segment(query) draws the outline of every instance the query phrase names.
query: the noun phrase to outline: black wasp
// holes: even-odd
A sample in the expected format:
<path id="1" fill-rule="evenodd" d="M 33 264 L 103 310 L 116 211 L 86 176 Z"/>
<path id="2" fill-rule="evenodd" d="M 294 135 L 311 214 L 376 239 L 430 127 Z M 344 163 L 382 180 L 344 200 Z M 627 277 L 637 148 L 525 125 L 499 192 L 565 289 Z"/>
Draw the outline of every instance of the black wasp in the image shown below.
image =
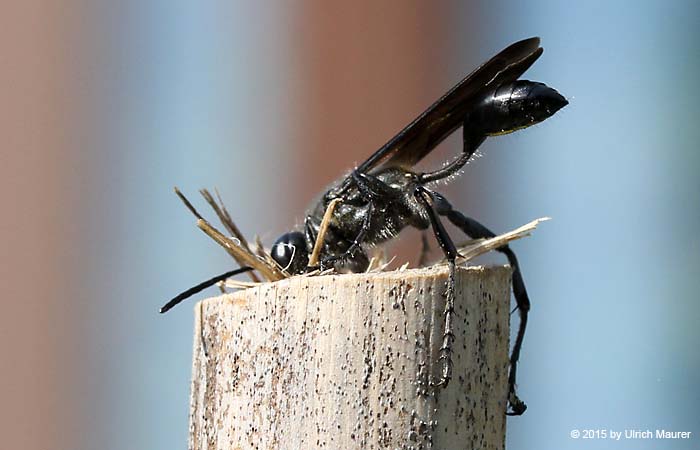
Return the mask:
<path id="1" fill-rule="evenodd" d="M 334 268 L 340 271 L 362 272 L 367 268 L 369 261 L 366 249 L 394 238 L 404 228 L 411 226 L 421 230 L 431 228 L 449 266 L 444 315 L 445 321 L 442 346 L 440 350 L 441 374 L 430 383 L 435 387 L 445 387 L 452 377 L 452 348 L 453 344 L 455 261 L 458 254 L 455 244 L 444 228 L 440 217 L 445 217 L 472 238 L 490 238 L 496 235 L 477 221 L 453 209 L 447 199 L 430 187 L 436 182 L 444 181 L 457 174 L 487 137 L 510 133 L 543 121 L 568 104 L 567 100 L 556 91 L 542 83 L 518 79 L 543 54 L 539 38 L 531 38 L 514 43 L 496 55 L 461 81 L 365 161 L 330 187 L 308 214 L 301 228 L 283 235 L 272 245 L 271 256 L 278 265 L 290 274 L 301 274 L 316 268 Z M 509 393 L 510 415 L 521 415 L 527 407 L 516 395 L 516 370 L 525 331 L 530 303 L 516 256 L 507 244 L 497 250 L 506 255 L 513 270 L 512 285 L 521 320 L 510 358 Z M 463 153 L 442 168 L 431 172 L 415 172 L 412 168 L 460 126 L 463 134 Z M 324 214 L 333 200 L 336 204 L 325 230 L 318 267 L 309 267 L 309 257 L 319 235 Z M 185 298 L 234 274 L 253 269 L 243 267 L 207 281 L 175 297 L 160 312 L 165 312 Z"/>

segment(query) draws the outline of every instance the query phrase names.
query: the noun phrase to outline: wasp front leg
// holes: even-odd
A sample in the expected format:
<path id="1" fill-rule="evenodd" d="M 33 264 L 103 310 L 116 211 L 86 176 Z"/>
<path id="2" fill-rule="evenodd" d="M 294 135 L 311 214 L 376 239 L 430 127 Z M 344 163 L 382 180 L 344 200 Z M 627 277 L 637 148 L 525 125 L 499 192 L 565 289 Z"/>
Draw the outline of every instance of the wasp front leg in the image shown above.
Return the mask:
<path id="1" fill-rule="evenodd" d="M 357 252 L 361 250 L 361 246 L 370 228 L 374 205 L 371 202 L 366 205 L 366 210 L 361 229 L 354 239 L 343 253 L 336 255 L 329 255 L 321 258 L 321 271 L 325 268 L 330 267 L 339 262 L 346 260 L 355 256 Z"/>
<path id="2" fill-rule="evenodd" d="M 340 197 L 342 203 L 358 208 L 364 208 L 364 216 L 362 220 L 362 224 L 359 231 L 347 248 L 341 254 L 333 255 L 329 255 L 321 259 L 321 267 L 328 267 L 340 262 L 354 258 L 361 249 L 361 245 L 365 242 L 367 236 L 372 226 L 372 221 L 375 209 L 375 203 L 390 202 L 396 199 L 397 195 L 396 191 L 380 179 L 373 175 L 365 174 L 358 171 L 353 171 L 350 176 L 352 182 Z M 357 190 L 352 194 L 348 192 L 349 186 L 354 186 Z"/>

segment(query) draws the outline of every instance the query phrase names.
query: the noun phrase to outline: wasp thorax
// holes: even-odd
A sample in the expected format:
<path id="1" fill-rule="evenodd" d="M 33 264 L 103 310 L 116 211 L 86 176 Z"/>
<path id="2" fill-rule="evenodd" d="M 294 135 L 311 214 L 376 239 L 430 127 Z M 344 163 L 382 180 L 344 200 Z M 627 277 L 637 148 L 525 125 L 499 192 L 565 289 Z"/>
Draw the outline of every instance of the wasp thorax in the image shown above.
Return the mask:
<path id="1" fill-rule="evenodd" d="M 278 265 L 286 271 L 293 274 L 299 274 L 304 272 L 308 264 L 309 256 L 305 237 L 303 233 L 299 232 L 292 232 L 281 235 L 273 245 L 270 252 L 272 257 Z"/>

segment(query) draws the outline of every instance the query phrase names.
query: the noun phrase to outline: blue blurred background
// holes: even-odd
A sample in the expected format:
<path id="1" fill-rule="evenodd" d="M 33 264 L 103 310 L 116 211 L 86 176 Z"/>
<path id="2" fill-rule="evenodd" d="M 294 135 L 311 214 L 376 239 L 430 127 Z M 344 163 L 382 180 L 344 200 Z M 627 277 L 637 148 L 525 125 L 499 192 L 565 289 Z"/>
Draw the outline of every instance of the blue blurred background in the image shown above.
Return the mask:
<path id="1" fill-rule="evenodd" d="M 200 232 L 171 191 L 175 184 L 195 198 L 197 188 L 217 187 L 245 235 L 261 234 L 267 243 L 301 219 L 307 202 L 327 183 L 370 154 L 468 72 L 506 45 L 534 34 L 542 37 L 545 54 L 525 76 L 558 88 L 572 103 L 555 117 L 532 129 L 487 141 L 478 160 L 446 191 L 456 206 L 500 232 L 545 215 L 553 217 L 530 238 L 515 243 L 533 304 L 519 375 L 520 395 L 530 405 L 526 415 L 508 420 L 508 448 L 598 449 L 699 449 L 700 311 L 700 176 L 698 3 L 693 1 L 489 2 L 356 2 L 332 5 L 319 0 L 301 2 L 147 1 L 60 2 L 29 1 L 6 7 L 0 36 L 3 150 L 0 171 L 2 203 L 2 368 L 0 379 L 6 406 L 0 412 L 0 428 L 7 449 L 186 449 L 192 324 L 192 307 L 184 306 L 163 317 L 157 307 L 180 290 L 231 267 L 230 258 Z M 624 440 L 614 443 L 569 438 L 571 429 L 659 429 L 693 432 L 690 440 Z M 460 150 L 458 140 L 450 139 L 427 167 Z"/>

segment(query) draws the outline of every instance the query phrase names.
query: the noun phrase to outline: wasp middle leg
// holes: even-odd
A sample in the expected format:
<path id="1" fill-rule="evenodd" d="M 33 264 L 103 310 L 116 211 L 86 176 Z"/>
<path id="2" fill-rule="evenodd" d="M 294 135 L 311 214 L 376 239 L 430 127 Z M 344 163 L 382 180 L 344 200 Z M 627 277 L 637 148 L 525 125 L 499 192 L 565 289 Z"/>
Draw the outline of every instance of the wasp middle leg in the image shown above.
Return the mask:
<path id="1" fill-rule="evenodd" d="M 520 415 L 524 413 L 527 407 L 525 403 L 519 399 L 516 393 L 516 372 L 526 328 L 528 316 L 531 304 L 525 286 L 519 264 L 516 255 L 507 244 L 496 249 L 496 251 L 503 253 L 507 258 L 513 270 L 512 279 L 512 287 L 520 317 L 520 322 L 515 342 L 512 349 L 510 359 L 509 386 L 509 401 L 511 410 L 507 415 Z M 497 235 L 477 221 L 453 209 L 450 203 L 441 195 L 434 193 L 436 210 L 440 215 L 445 216 L 456 226 L 472 238 L 491 238 Z"/>
<path id="2" fill-rule="evenodd" d="M 423 205 L 428 216 L 435 236 L 448 261 L 449 273 L 447 283 L 445 308 L 443 313 L 444 319 L 443 341 L 441 346 L 439 360 L 442 366 L 440 376 L 437 380 L 430 383 L 432 387 L 444 388 L 448 385 L 452 377 L 453 363 L 452 359 L 453 345 L 455 337 L 453 325 L 455 312 L 455 280 L 457 249 L 441 222 L 434 204 L 434 193 L 422 186 L 418 186 L 415 191 L 415 198 Z"/>

